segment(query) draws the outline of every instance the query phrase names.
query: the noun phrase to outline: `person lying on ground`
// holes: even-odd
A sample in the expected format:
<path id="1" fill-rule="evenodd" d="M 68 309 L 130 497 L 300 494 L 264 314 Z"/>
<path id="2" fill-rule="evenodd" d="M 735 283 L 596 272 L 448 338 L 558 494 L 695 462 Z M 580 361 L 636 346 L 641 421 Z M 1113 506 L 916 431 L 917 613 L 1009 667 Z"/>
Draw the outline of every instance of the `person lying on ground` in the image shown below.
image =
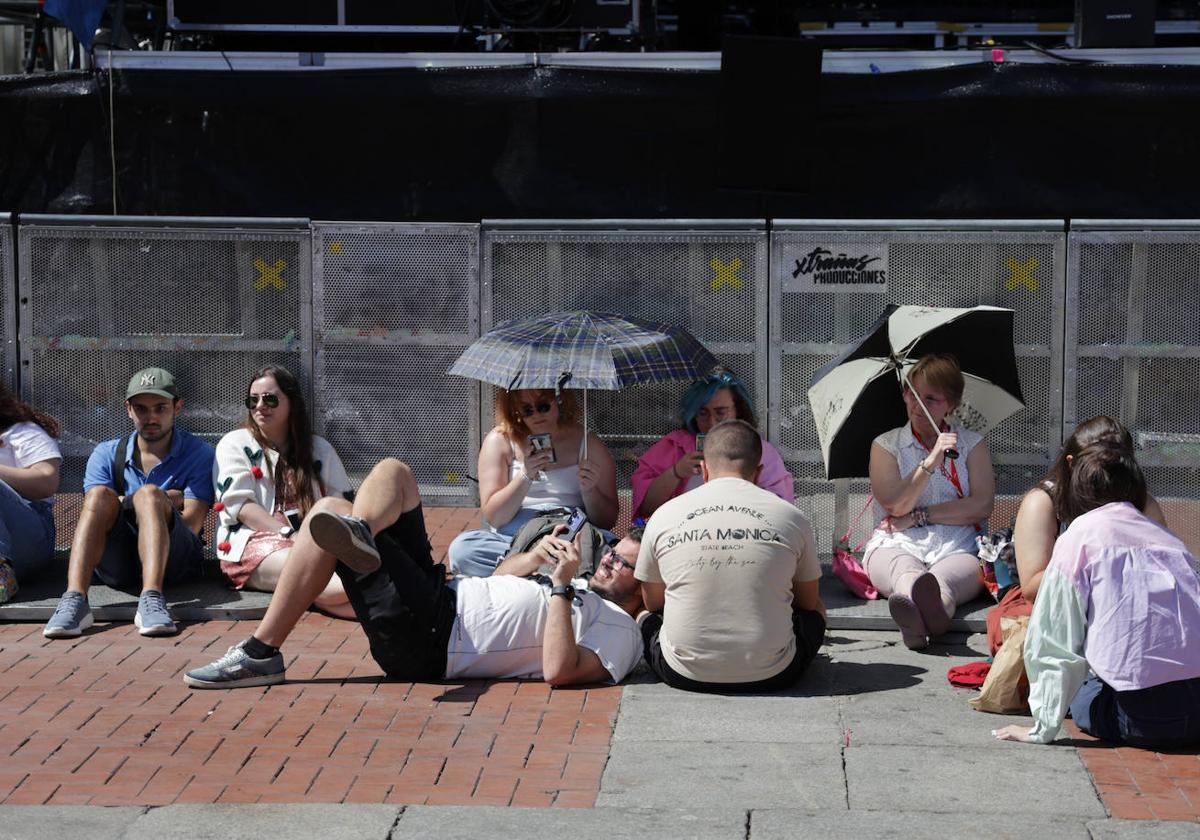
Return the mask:
<path id="1" fill-rule="evenodd" d="M 639 588 L 630 574 L 592 581 L 591 591 L 573 588 L 573 577 L 580 560 L 576 545 L 564 542 L 554 547 L 555 565 L 545 582 L 510 575 L 446 580 L 444 566 L 433 562 L 415 477 L 405 463 L 389 458 L 374 467 L 352 503 L 331 496 L 318 501 L 302 526 L 264 619 L 248 639 L 232 647 L 221 659 L 185 674 L 185 683 L 195 688 L 225 688 L 275 684 L 285 680 L 284 660 L 279 650 L 305 610 L 337 573 L 369 641 L 371 654 L 388 678 L 407 681 L 483 678 L 543 679 L 554 685 L 621 681 L 633 668 L 641 655 L 641 640 L 634 618 L 642 606 Z"/>

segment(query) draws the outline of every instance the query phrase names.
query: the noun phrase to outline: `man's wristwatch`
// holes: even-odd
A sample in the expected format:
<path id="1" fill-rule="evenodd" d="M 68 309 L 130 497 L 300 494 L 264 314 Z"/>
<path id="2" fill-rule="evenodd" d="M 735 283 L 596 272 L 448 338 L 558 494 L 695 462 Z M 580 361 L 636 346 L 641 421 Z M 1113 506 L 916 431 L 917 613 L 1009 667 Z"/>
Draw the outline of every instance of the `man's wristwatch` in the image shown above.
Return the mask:
<path id="1" fill-rule="evenodd" d="M 284 526 L 277 532 L 280 537 L 286 538 L 290 538 L 295 534 L 295 530 L 290 524 Z"/>
<path id="2" fill-rule="evenodd" d="M 550 593 L 551 597 L 557 596 L 561 596 L 565 598 L 569 601 L 573 601 L 575 594 L 575 588 L 569 584 L 564 585 L 554 585 L 551 589 Z"/>

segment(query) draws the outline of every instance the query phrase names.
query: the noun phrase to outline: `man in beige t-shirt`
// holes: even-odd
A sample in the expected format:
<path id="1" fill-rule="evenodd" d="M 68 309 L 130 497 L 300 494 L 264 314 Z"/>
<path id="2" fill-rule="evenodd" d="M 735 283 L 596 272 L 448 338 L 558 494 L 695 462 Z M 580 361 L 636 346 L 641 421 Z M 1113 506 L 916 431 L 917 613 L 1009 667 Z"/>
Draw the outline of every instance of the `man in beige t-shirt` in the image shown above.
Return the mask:
<path id="1" fill-rule="evenodd" d="M 825 611 L 818 595 L 820 569 L 811 523 L 798 509 L 754 485 L 761 458 L 761 440 L 755 428 L 735 419 L 719 424 L 706 436 L 703 465 L 704 485 L 663 504 L 647 523 L 635 572 L 648 610 L 663 614 L 644 616 L 641 623 L 647 663 L 668 685 L 692 691 L 770 691 L 793 685 L 814 657 L 824 636 Z"/>

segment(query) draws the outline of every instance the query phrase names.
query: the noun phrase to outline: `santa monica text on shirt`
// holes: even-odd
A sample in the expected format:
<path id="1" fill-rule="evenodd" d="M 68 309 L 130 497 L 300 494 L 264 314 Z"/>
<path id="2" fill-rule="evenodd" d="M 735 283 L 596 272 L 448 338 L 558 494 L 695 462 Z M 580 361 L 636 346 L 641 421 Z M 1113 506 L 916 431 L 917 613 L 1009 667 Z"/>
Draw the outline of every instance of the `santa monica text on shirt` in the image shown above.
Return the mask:
<path id="1" fill-rule="evenodd" d="M 867 270 L 867 266 L 879 260 L 879 256 L 864 255 L 857 257 L 850 257 L 843 253 L 834 256 L 831 251 L 821 248 L 815 248 L 802 259 L 796 259 L 792 277 L 796 278 L 803 274 L 813 274 L 813 284 L 864 284 L 881 285 L 887 283 L 886 270 Z"/>
<path id="2" fill-rule="evenodd" d="M 739 506 L 711 505 L 713 506 L 702 507 L 688 513 L 685 520 L 689 520 L 710 513 L 719 512 L 735 513 L 748 515 L 760 520 L 765 520 L 766 518 L 762 512 L 752 508 Z"/>
<path id="3" fill-rule="evenodd" d="M 783 542 L 778 532 L 768 528 L 716 528 L 715 537 L 717 541 L 727 540 L 732 541 Z M 669 549 L 681 544 L 704 541 L 710 541 L 714 539 L 712 531 L 706 528 L 676 532 L 667 536 L 665 548 Z"/>

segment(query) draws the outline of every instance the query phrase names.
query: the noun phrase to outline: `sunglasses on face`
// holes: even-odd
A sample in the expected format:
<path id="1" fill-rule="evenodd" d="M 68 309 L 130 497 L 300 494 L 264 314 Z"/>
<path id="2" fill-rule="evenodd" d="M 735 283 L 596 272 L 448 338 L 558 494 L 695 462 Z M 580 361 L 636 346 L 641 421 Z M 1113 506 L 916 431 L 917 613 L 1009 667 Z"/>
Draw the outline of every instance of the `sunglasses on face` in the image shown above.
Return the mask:
<path id="1" fill-rule="evenodd" d="M 547 414 L 552 408 L 551 403 L 542 402 L 535 405 L 522 405 L 520 408 L 520 415 L 526 418 L 532 417 L 535 413 L 540 414 Z"/>
<path id="2" fill-rule="evenodd" d="M 615 548 L 608 547 L 602 556 L 601 563 L 606 561 L 618 572 L 623 568 L 633 571 L 635 570 L 635 565 L 624 558 L 616 552 Z"/>
<path id="3" fill-rule="evenodd" d="M 258 406 L 260 399 L 263 404 L 269 408 L 275 408 L 279 406 L 279 396 L 275 393 L 264 393 L 260 395 L 249 394 L 245 399 L 245 405 L 248 410 L 253 410 Z"/>

